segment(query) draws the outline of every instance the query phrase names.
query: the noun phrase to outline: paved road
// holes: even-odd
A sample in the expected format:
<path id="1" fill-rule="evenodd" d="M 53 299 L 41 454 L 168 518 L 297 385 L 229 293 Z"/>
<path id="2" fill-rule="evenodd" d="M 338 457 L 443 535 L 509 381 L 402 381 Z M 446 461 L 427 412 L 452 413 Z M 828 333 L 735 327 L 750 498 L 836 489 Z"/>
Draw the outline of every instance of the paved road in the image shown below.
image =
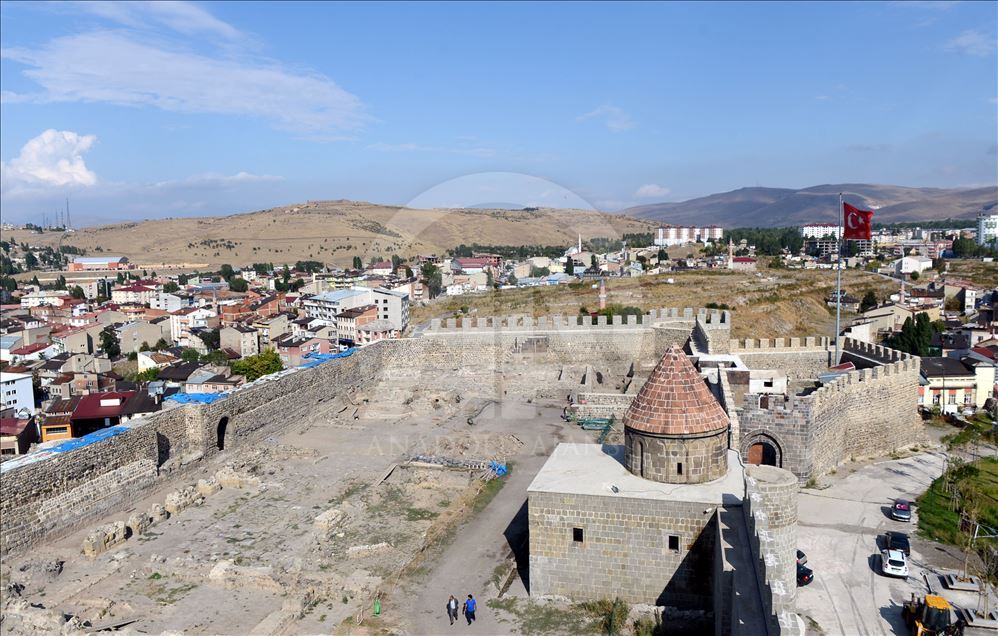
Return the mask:
<path id="1" fill-rule="evenodd" d="M 909 599 L 912 592 L 923 594 L 926 587 L 922 576 L 927 567 L 919 550 L 930 545 L 913 539 L 910 567 L 911 575 L 907 581 L 885 577 L 880 573 L 878 537 L 888 530 L 897 530 L 913 533 L 917 523 L 917 509 L 912 524 L 892 521 L 887 514 L 894 498 L 916 499 L 941 473 L 944 463 L 943 455 L 931 453 L 895 461 L 888 461 L 865 466 L 823 490 L 806 489 L 801 491 L 799 502 L 799 546 L 808 555 L 808 566 L 814 570 L 815 580 L 811 585 L 798 591 L 798 611 L 811 617 L 829 634 L 855 635 L 860 634 L 884 635 L 908 633 L 901 619 L 901 603 Z"/>

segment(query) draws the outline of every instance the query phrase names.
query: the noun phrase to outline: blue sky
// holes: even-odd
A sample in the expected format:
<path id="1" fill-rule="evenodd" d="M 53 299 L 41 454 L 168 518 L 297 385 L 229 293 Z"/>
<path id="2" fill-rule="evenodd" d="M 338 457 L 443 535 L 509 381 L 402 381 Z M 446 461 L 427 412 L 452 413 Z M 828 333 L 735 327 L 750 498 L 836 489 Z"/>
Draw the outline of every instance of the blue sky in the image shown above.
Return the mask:
<path id="1" fill-rule="evenodd" d="M 391 204 L 462 205 L 491 202 L 586 205 L 607 211 L 654 201 L 681 200 L 745 186 L 801 187 L 823 183 L 867 182 L 946 187 L 992 184 L 998 180 L 998 4 L 992 2 L 567 4 L 65 3 L 0 3 L 2 208 L 5 219 L 31 221 L 70 197 L 75 219 L 94 221 L 247 211 L 309 199 L 351 198 Z"/>

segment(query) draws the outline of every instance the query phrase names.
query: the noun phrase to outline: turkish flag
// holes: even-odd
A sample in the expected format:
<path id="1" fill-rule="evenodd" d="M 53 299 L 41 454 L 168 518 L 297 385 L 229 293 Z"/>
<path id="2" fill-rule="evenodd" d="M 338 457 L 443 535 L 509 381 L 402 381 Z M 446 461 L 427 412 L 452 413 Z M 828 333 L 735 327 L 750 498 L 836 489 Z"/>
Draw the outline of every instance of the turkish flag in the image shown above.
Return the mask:
<path id="1" fill-rule="evenodd" d="M 870 240 L 872 237 L 872 223 L 873 211 L 861 210 L 845 202 L 843 204 L 844 208 L 843 212 L 844 218 L 844 231 L 843 238 L 847 240 Z"/>

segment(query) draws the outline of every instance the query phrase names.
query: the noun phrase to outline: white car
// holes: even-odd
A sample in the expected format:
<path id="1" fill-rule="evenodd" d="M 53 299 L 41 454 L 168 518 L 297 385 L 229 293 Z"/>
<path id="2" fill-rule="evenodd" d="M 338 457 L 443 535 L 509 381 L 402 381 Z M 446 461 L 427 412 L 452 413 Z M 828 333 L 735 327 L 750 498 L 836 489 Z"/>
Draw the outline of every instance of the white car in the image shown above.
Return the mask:
<path id="1" fill-rule="evenodd" d="M 883 550 L 881 554 L 881 563 L 882 573 L 887 576 L 891 576 L 903 578 L 907 578 L 909 574 L 906 557 L 902 551 L 898 550 Z"/>

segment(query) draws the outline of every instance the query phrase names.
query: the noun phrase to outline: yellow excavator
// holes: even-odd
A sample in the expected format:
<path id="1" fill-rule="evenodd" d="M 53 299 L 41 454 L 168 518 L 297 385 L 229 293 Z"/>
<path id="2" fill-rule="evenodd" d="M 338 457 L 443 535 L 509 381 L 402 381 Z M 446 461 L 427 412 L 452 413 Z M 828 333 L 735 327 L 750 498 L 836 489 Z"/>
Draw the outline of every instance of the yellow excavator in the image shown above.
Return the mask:
<path id="1" fill-rule="evenodd" d="M 917 600 L 913 593 L 910 602 L 904 603 L 902 612 L 905 622 L 913 636 L 958 636 L 963 634 L 963 620 L 953 621 L 950 604 L 944 597 L 928 594 L 923 598 Z"/>

